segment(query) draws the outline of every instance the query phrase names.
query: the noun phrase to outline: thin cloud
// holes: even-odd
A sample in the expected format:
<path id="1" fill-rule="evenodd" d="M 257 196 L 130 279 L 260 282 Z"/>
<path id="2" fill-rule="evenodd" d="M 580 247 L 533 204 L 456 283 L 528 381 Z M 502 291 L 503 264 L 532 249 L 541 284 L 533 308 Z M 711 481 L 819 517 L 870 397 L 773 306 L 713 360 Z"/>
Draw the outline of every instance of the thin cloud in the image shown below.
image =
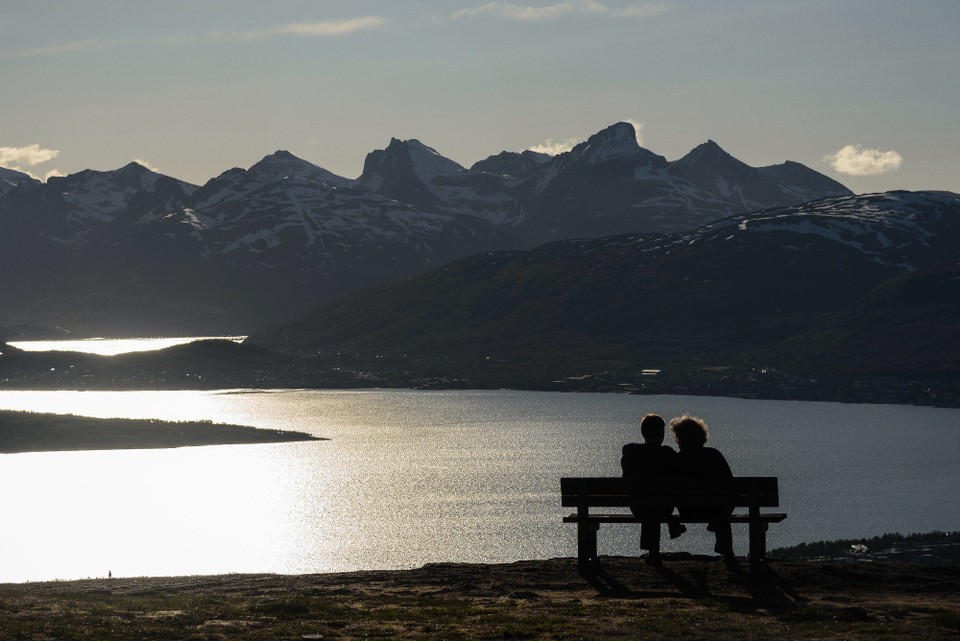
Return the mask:
<path id="1" fill-rule="evenodd" d="M 21 147 L 9 147 L 11 146 L 0 147 L 0 166 L 8 167 L 11 165 L 21 165 L 34 166 L 51 160 L 59 155 L 59 150 L 44 148 L 40 147 L 38 143 Z"/>
<path id="2" fill-rule="evenodd" d="M 488 15 L 500 18 L 522 21 L 534 21 L 553 18 L 573 12 L 574 8 L 574 3 L 565 3 L 541 7 L 533 7 L 516 5 L 508 3 L 495 2 L 482 6 L 460 10 L 453 15 L 454 19 Z"/>
<path id="3" fill-rule="evenodd" d="M 387 19 L 379 16 L 365 16 L 361 17 L 337 21 L 292 23 L 265 30 L 231 34 L 235 37 L 243 39 L 256 40 L 279 36 L 320 37 L 330 37 L 341 36 L 360 31 L 381 28 L 387 24 Z"/>
<path id="4" fill-rule="evenodd" d="M 877 149 L 865 149 L 858 145 L 846 145 L 835 153 L 827 155 L 823 158 L 837 171 L 844 174 L 854 176 L 864 176 L 875 175 L 896 170 L 900 167 L 903 161 L 903 157 L 895 151 L 881 151 Z"/>
<path id="5" fill-rule="evenodd" d="M 387 25 L 387 19 L 379 16 L 365 16 L 337 21 L 292 23 L 258 31 L 240 32 L 220 32 L 191 35 L 181 35 L 166 37 L 156 37 L 149 40 L 161 46 L 180 46 L 185 42 L 205 40 L 216 38 L 231 40 L 260 40 L 273 37 L 287 36 L 306 37 L 330 37 L 341 36 L 360 31 L 379 28 Z M 83 53 L 107 49 L 136 43 L 143 44 L 146 40 L 142 38 L 135 40 L 130 38 L 113 39 L 93 39 L 5 52 L 0 52 L 0 58 L 21 58 Z"/>
<path id="6" fill-rule="evenodd" d="M 107 49 L 123 44 L 126 40 L 114 40 L 93 39 L 87 40 L 19 50 L 3 54 L 4 57 L 26 58 L 81 53 Z"/>
<path id="7" fill-rule="evenodd" d="M 529 148 L 528 150 L 553 156 L 569 151 L 583 140 L 579 138 L 571 138 L 561 141 L 556 141 L 551 138 L 546 140 L 545 142 Z"/>
<path id="8" fill-rule="evenodd" d="M 593 0 L 577 0 L 541 6 L 521 5 L 503 2 L 493 2 L 475 7 L 463 9 L 452 15 L 453 19 L 469 18 L 481 16 L 487 16 L 509 20 L 528 22 L 553 19 L 568 15 L 593 15 L 623 18 L 647 18 L 664 12 L 668 8 L 666 4 L 657 2 L 636 2 L 615 7 Z"/>

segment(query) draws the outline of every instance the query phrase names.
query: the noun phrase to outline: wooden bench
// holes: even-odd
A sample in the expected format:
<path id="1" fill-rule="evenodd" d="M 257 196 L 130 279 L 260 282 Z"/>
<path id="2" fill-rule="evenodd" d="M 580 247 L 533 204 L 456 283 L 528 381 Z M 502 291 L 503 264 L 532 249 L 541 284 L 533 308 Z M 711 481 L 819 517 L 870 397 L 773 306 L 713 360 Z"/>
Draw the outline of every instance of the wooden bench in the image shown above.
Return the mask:
<path id="1" fill-rule="evenodd" d="M 777 477 L 737 477 L 709 482 L 670 478 L 658 479 L 588 478 L 561 478 L 562 506 L 576 508 L 577 512 L 563 518 L 564 523 L 577 523 L 578 560 L 582 571 L 597 567 L 597 533 L 602 523 L 641 523 L 630 511 L 593 513 L 590 508 L 660 507 L 682 505 L 693 507 L 711 507 L 720 503 L 748 509 L 746 513 L 735 513 L 730 516 L 730 523 L 746 523 L 749 527 L 749 557 L 751 575 L 758 576 L 766 560 L 766 531 L 769 524 L 784 521 L 786 513 L 761 512 L 761 508 L 779 507 L 778 481 Z M 681 523 L 705 523 L 700 519 L 687 519 L 679 517 Z"/>

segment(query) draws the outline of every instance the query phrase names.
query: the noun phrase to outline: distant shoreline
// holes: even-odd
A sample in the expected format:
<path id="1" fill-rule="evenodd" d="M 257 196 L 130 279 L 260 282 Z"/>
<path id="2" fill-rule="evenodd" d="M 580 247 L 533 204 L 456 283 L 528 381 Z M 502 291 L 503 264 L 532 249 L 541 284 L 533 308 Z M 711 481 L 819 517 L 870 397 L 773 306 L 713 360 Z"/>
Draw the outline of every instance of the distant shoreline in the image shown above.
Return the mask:
<path id="1" fill-rule="evenodd" d="M 887 375 L 808 379 L 769 369 L 758 370 L 743 364 L 720 368 L 678 363 L 657 373 L 622 363 L 564 362 L 530 363 L 521 358 L 508 361 L 464 360 L 392 355 L 327 354 L 320 358 L 277 354 L 251 344 L 219 339 L 198 341 L 151 352 L 135 352 L 110 356 L 73 352 L 26 352 L 0 342 L 0 390 L 93 390 L 120 391 L 137 390 L 310 389 L 327 390 L 380 388 L 433 390 L 508 389 L 522 391 L 669 394 L 767 400 L 785 400 L 907 405 L 960 408 L 960 376 L 931 374 L 923 377 Z"/>
<path id="2" fill-rule="evenodd" d="M 277 354 L 249 344 L 222 340 L 204 340 L 152 352 L 139 352 L 108 356 L 70 352 L 26 352 L 0 343 L 0 390 L 87 390 L 126 391 L 137 390 L 308 389 L 327 390 L 380 388 L 433 390 L 494 389 L 606 393 L 663 394 L 751 399 L 909 405 L 960 408 L 960 376 L 932 374 L 921 377 L 886 375 L 809 379 L 768 369 L 758 370 L 743 364 L 720 368 L 678 364 L 655 373 L 622 363 L 528 363 L 524 361 L 461 361 L 416 357 L 384 356 L 366 357 L 355 354 L 332 354 L 311 358 Z"/>
<path id="3" fill-rule="evenodd" d="M 274 443 L 325 440 L 302 432 L 274 430 L 204 421 L 174 422 L 149 419 L 108 419 L 18 411 L 0 410 L 0 454 L 37 452 L 130 449 L 152 449 L 210 445 Z"/>

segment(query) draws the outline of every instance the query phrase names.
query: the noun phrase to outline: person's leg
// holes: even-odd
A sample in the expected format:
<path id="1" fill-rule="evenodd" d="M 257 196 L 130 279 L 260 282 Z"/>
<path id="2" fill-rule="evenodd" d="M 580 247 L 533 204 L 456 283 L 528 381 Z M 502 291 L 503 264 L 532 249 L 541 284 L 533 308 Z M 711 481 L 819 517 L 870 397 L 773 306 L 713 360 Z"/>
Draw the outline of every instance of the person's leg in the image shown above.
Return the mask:
<path id="1" fill-rule="evenodd" d="M 640 547 L 648 551 L 651 558 L 658 558 L 660 554 L 660 523 L 656 520 L 647 520 L 641 522 L 641 528 Z"/>
<path id="2" fill-rule="evenodd" d="M 732 528 L 729 520 L 725 519 L 717 519 L 710 524 L 715 534 L 716 539 L 715 552 L 722 555 L 726 558 L 730 558 L 734 557 L 732 537 Z"/>

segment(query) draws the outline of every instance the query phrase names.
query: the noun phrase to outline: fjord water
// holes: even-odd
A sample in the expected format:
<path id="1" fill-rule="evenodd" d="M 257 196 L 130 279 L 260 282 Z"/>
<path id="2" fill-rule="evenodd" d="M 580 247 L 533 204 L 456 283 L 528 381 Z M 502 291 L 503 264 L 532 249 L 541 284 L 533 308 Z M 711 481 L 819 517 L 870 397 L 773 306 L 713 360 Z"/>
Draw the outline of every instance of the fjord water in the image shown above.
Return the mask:
<path id="1" fill-rule="evenodd" d="M 711 444 L 724 451 L 736 475 L 778 475 L 785 521 L 769 530 L 770 547 L 827 539 L 960 528 L 960 410 L 902 406 L 744 400 L 703 397 L 489 391 L 267 391 L 239 390 L 224 392 L 0 392 L 0 408 L 100 416 L 151 417 L 175 420 L 199 419 L 309 432 L 330 441 L 149 450 L 37 453 L 0 455 L 4 526 L 0 535 L 0 582 L 84 577 L 268 572 L 293 573 L 412 567 L 439 561 L 493 562 L 575 555 L 574 528 L 560 521 L 569 510 L 559 506 L 560 476 L 618 475 L 621 444 L 638 439 L 637 418 L 649 410 L 671 416 L 690 411 L 711 423 Z M 639 554 L 636 528 L 604 527 L 600 534 L 601 554 Z M 665 543 L 665 549 L 709 553 L 712 544 L 702 526 L 694 526 L 679 541 Z M 737 550 L 746 553 L 743 528 L 735 528 Z"/>

